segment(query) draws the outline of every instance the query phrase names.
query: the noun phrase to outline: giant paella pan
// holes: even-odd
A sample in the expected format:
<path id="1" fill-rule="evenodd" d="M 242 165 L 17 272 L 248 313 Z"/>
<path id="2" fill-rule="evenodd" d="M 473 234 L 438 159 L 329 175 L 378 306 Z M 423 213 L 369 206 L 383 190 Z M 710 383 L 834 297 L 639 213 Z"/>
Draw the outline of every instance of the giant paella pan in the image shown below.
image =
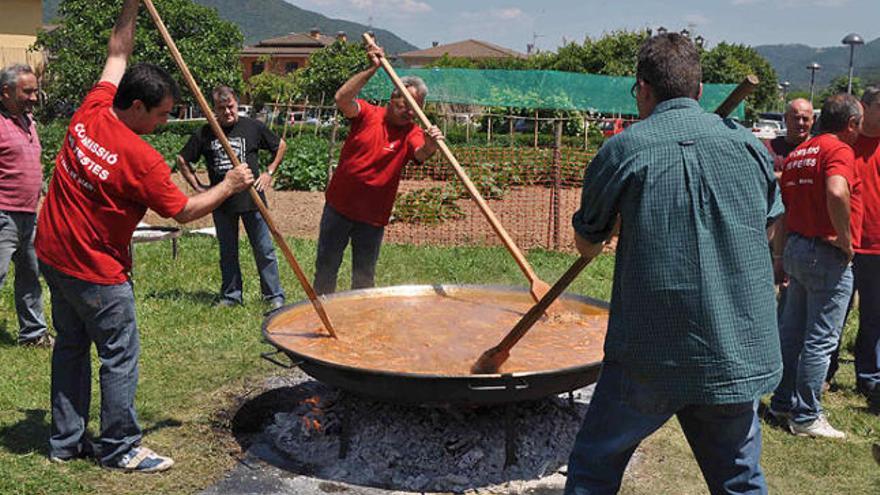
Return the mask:
<path id="1" fill-rule="evenodd" d="M 540 320 L 512 351 L 509 360 L 494 374 L 471 374 L 470 368 L 481 353 L 498 342 L 534 303 L 527 289 L 501 286 L 451 285 L 410 285 L 342 292 L 325 297 L 324 304 L 339 337 L 335 340 L 329 336 L 308 301 L 291 305 L 269 315 L 263 322 L 263 337 L 278 350 L 263 357 L 283 366 L 272 354 L 282 353 L 313 378 L 354 393 L 387 401 L 434 406 L 459 405 L 488 405 L 536 399 L 573 390 L 595 382 L 599 372 L 608 314 L 607 303 L 578 295 L 564 294 L 559 300 L 561 305 Z"/>

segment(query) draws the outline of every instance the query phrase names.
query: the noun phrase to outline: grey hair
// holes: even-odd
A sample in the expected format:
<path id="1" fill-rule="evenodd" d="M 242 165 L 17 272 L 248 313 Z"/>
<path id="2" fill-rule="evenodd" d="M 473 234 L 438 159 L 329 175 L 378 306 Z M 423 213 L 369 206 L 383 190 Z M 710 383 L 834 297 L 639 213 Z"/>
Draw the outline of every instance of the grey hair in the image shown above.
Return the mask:
<path id="1" fill-rule="evenodd" d="M 880 85 L 874 85 L 866 87 L 862 96 L 861 101 L 865 107 L 871 105 L 880 99 Z"/>
<path id="2" fill-rule="evenodd" d="M 0 72 L 0 89 L 7 85 L 10 89 L 14 89 L 17 85 L 21 74 L 34 74 L 33 70 L 30 66 L 23 64 L 14 64 L 4 68 Z"/>
<path id="3" fill-rule="evenodd" d="M 223 103 L 225 104 L 231 100 L 235 100 L 237 103 L 237 98 L 235 93 L 233 89 L 227 86 L 217 86 L 212 92 L 212 99 L 214 104 Z"/>
<path id="4" fill-rule="evenodd" d="M 428 94 L 428 90 L 427 86 L 423 80 L 416 76 L 406 76 L 400 79 L 404 87 L 409 88 L 413 87 L 416 88 L 417 94 L 420 99 L 426 98 Z M 398 98 L 402 96 L 402 94 L 396 87 L 391 94 L 391 98 Z"/>
<path id="5" fill-rule="evenodd" d="M 850 94 L 844 93 L 840 93 L 829 97 L 825 100 L 820 117 L 820 127 L 823 133 L 834 133 L 842 131 L 846 129 L 850 120 L 854 118 L 861 122 L 862 114 L 862 108 L 858 99 Z"/>

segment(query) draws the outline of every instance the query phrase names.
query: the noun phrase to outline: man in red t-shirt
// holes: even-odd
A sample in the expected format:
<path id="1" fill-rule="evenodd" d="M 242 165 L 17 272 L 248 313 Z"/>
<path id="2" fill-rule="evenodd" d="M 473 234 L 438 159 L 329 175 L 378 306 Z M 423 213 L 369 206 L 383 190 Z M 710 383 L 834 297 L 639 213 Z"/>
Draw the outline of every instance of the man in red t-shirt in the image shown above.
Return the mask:
<path id="1" fill-rule="evenodd" d="M 380 57 L 385 55 L 379 46 L 370 45 L 367 52 L 372 67 L 353 76 L 336 92 L 335 99 L 340 112 L 351 121 L 351 129 L 341 151 L 339 162 L 326 191 L 326 203 L 321 219 L 316 261 L 314 288 L 318 294 L 333 293 L 336 288 L 338 272 L 346 246 L 352 242 L 352 266 L 351 289 L 373 287 L 376 267 L 385 227 L 388 223 L 396 195 L 403 167 L 412 160 L 421 162 L 429 158 L 437 149 L 436 141 L 444 137 L 435 125 L 425 134 L 413 121 L 415 115 L 402 94 L 395 89 L 386 107 L 378 107 L 356 97 L 380 66 Z M 403 84 L 421 106 L 427 94 L 427 88 L 421 79 L 414 77 L 403 77 Z"/>
<path id="2" fill-rule="evenodd" d="M 788 234 L 784 252 L 784 265 L 789 281 L 780 322 L 780 336 L 783 359 L 783 377 L 771 400 L 770 413 L 778 419 L 786 419 L 791 432 L 803 436 L 842 438 L 846 435 L 829 425 L 819 402 L 831 354 L 837 346 L 853 284 L 851 264 L 854 244 L 858 243 L 861 226 L 861 204 L 859 179 L 855 169 L 852 145 L 858 137 L 862 116 L 861 103 L 851 95 L 841 94 L 827 98 L 819 121 L 824 133 L 801 144 L 786 159 L 781 181 L 782 196 L 786 209 L 786 226 Z"/>
<path id="3" fill-rule="evenodd" d="M 246 164 L 231 171 L 219 185 L 188 199 L 171 181 L 170 170 L 162 156 L 139 137 L 165 122 L 180 92 L 169 74 L 157 66 L 142 63 L 125 70 L 132 50 L 139 0 L 126 0 L 108 43 L 108 56 L 100 79 L 71 119 L 39 219 L 35 245 L 41 270 L 50 288 L 53 320 L 57 336 L 52 358 L 50 461 L 61 462 L 91 454 L 91 444 L 86 437 L 91 391 L 90 347 L 94 343 L 101 365 L 101 429 L 94 455 L 102 466 L 130 471 L 151 472 L 169 469 L 174 461 L 140 445 L 142 433 L 133 406 L 138 377 L 139 337 L 136 324 L 134 296 L 129 275 L 131 264 L 130 242 L 134 229 L 148 208 L 183 223 L 205 216 L 231 195 L 248 187 L 255 179 Z"/>
<path id="4" fill-rule="evenodd" d="M 859 326 L 855 347 L 855 364 L 857 379 L 857 389 L 868 397 L 869 406 L 876 412 L 880 412 L 880 85 L 866 88 L 861 100 L 864 110 L 862 131 L 854 145 L 855 165 L 862 181 L 863 215 L 861 237 L 855 246 L 853 265 L 855 288 L 859 295 Z"/>

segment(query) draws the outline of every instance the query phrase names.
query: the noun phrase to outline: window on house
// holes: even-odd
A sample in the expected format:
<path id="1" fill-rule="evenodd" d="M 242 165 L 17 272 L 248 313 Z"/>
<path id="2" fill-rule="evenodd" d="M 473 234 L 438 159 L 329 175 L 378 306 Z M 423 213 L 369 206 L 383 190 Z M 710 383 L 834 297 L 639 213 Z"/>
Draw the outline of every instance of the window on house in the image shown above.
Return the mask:
<path id="1" fill-rule="evenodd" d="M 290 73 L 296 71 L 299 66 L 298 62 L 287 62 L 285 66 L 285 73 Z"/>
<path id="2" fill-rule="evenodd" d="M 264 70 L 265 66 L 264 62 L 257 61 L 252 63 L 252 66 L 251 75 L 257 75 L 261 74 Z"/>

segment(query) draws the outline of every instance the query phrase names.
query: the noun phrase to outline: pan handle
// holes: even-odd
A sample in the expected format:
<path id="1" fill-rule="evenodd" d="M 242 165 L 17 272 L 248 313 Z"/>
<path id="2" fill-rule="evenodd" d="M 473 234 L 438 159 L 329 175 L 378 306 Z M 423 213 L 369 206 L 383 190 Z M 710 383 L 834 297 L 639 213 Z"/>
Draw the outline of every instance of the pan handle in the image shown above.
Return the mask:
<path id="1" fill-rule="evenodd" d="M 294 362 L 288 355 L 287 357 L 290 362 L 288 363 L 284 363 L 276 359 L 275 356 L 283 351 L 276 349 L 273 351 L 269 351 L 261 353 L 260 357 L 265 360 L 282 368 L 287 369 L 292 369 L 297 367 L 302 364 L 303 361 Z"/>
<path id="2" fill-rule="evenodd" d="M 505 383 L 496 385 L 481 385 L 473 383 L 468 384 L 468 389 L 475 391 L 497 391 L 520 390 L 524 390 L 529 388 L 529 383 L 523 379 L 519 379 L 515 381 L 511 380 Z"/>

